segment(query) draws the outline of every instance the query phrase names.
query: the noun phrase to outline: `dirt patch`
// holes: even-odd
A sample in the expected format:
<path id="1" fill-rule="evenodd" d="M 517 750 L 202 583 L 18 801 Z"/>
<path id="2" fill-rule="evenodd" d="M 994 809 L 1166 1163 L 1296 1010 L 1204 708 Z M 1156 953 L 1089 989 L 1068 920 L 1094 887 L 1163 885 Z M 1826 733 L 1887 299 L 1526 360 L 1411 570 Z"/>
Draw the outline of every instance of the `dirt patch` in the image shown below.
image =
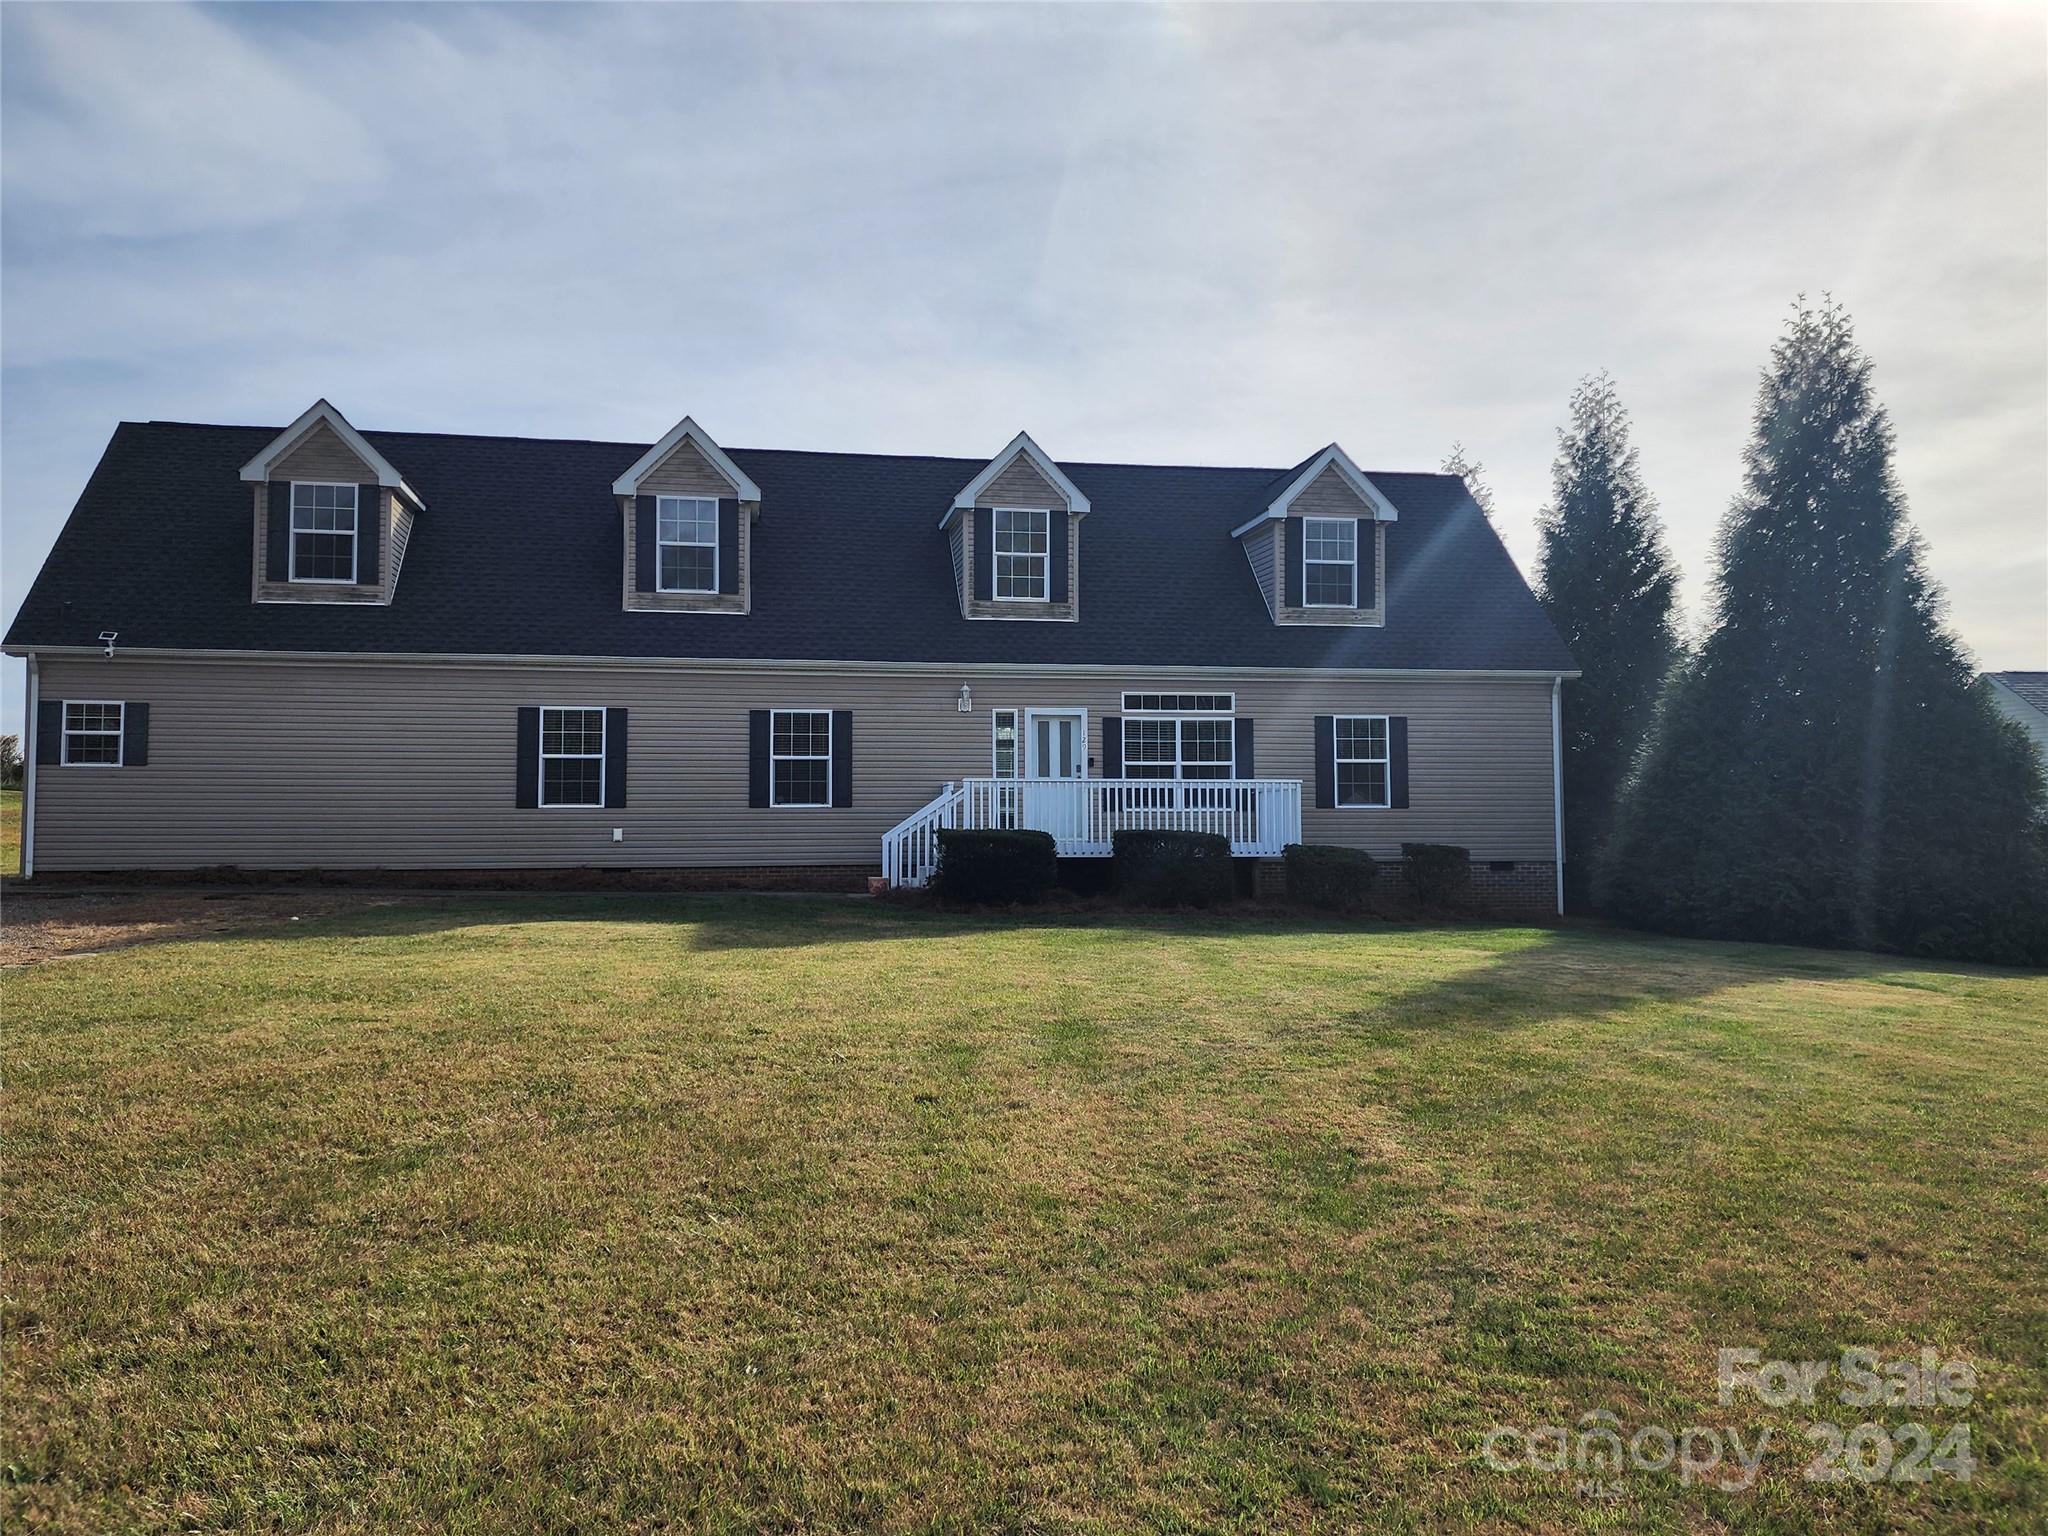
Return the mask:
<path id="1" fill-rule="evenodd" d="M 404 898 L 347 892 L 233 892 L 155 891 L 140 889 L 132 892 L 7 892 L 0 902 L 0 966 L 12 966 L 148 943 L 220 934 L 378 906 L 391 906 Z"/>

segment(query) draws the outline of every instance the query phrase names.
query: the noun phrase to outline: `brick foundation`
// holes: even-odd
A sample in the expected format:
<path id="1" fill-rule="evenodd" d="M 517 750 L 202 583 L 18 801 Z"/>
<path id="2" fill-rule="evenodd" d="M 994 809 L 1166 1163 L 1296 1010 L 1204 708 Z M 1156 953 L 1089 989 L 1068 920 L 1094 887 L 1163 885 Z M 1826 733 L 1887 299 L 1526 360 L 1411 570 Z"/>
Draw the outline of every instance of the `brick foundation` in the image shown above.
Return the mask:
<path id="1" fill-rule="evenodd" d="M 580 867 L 539 869 L 252 869 L 228 865 L 180 870 L 66 871 L 39 875 L 30 883 L 37 889 L 85 886 L 131 886 L 314 887 L 470 891 L 794 891 L 828 893 L 866 892 L 869 877 L 880 875 L 880 864 L 661 868 Z"/>

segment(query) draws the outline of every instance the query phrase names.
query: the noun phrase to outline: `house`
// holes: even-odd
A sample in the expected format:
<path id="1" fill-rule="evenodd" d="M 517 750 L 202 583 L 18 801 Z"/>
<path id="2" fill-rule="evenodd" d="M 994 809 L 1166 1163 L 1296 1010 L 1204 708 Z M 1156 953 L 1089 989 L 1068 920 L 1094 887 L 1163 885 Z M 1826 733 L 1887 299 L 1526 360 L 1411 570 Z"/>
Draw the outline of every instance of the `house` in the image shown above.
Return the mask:
<path id="1" fill-rule="evenodd" d="M 2018 723 L 2027 732 L 2035 747 L 2037 760 L 2044 774 L 2048 776 L 2048 672 L 2009 671 L 1983 674 L 1990 684 L 1993 703 L 2002 714 Z"/>
<path id="2" fill-rule="evenodd" d="M 1293 841 L 1343 843 L 1395 858 L 1403 840 L 1466 845 L 1481 889 L 1501 903 L 1548 910 L 1561 900 L 1558 694 L 1574 663 L 1460 480 L 1438 474 L 1364 473 L 1334 444 L 1285 469 L 1056 462 L 1022 432 L 990 460 L 724 448 L 688 417 L 651 445 L 357 430 L 324 400 L 283 429 L 154 422 L 119 425 L 7 636 L 5 650 L 27 658 L 30 710 L 23 870 L 671 868 L 758 882 L 927 878 L 938 825 L 1042 826 L 1067 857 L 1105 856 L 1118 826 L 1221 831 L 1242 858 L 1272 859 Z"/>

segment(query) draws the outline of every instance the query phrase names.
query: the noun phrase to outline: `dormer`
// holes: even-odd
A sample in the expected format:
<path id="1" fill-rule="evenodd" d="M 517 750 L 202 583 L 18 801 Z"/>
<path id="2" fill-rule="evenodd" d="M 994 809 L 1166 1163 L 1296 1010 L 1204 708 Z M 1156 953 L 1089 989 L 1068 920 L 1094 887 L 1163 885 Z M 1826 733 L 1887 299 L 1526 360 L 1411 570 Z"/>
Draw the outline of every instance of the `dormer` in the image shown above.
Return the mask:
<path id="1" fill-rule="evenodd" d="M 1028 435 L 1022 431 L 960 491 L 938 525 L 949 539 L 960 610 L 967 619 L 1059 621 L 1072 622 L 1078 618 L 1079 552 L 1080 523 L 1090 510 L 1090 501 Z"/>
<path id="2" fill-rule="evenodd" d="M 746 614 L 751 609 L 751 531 L 760 514 L 761 490 L 691 418 L 685 416 L 613 483 L 623 521 L 623 606 L 630 611 Z"/>
<path id="3" fill-rule="evenodd" d="M 241 479 L 253 487 L 252 600 L 259 603 L 298 602 L 383 605 L 391 601 L 421 501 L 390 462 L 358 433 L 334 406 L 322 398 L 241 468 Z"/>
<path id="4" fill-rule="evenodd" d="M 1263 492 L 1254 516 L 1231 534 L 1242 547 L 1269 611 L 1277 624 L 1326 625 L 1382 625 L 1386 614 L 1386 527 L 1399 519 L 1395 507 L 1334 442 L 1274 481 Z"/>

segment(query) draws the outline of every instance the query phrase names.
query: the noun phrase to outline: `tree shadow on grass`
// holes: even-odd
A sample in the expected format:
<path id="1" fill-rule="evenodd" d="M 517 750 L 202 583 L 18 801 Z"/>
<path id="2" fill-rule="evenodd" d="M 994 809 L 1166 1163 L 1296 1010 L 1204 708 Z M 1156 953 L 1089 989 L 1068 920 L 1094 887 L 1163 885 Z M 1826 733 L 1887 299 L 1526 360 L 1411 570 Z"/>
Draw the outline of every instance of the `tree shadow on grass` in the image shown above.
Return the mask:
<path id="1" fill-rule="evenodd" d="M 1376 1005 L 1346 1011 L 1342 1024 L 1363 1033 L 1401 1034 L 1473 1028 L 1506 1031 L 1567 1017 L 1601 1017 L 1645 1003 L 1686 1004 L 1737 989 L 1794 980 L 1874 982 L 1899 986 L 1902 998 L 1925 986 L 1912 978 L 1933 975 L 1995 979 L 2007 973 L 1991 968 L 1849 951 L 1827 951 L 1775 945 L 1675 938 L 1604 926 L 1545 931 L 1541 937 L 1421 986 L 1395 993 Z"/>

